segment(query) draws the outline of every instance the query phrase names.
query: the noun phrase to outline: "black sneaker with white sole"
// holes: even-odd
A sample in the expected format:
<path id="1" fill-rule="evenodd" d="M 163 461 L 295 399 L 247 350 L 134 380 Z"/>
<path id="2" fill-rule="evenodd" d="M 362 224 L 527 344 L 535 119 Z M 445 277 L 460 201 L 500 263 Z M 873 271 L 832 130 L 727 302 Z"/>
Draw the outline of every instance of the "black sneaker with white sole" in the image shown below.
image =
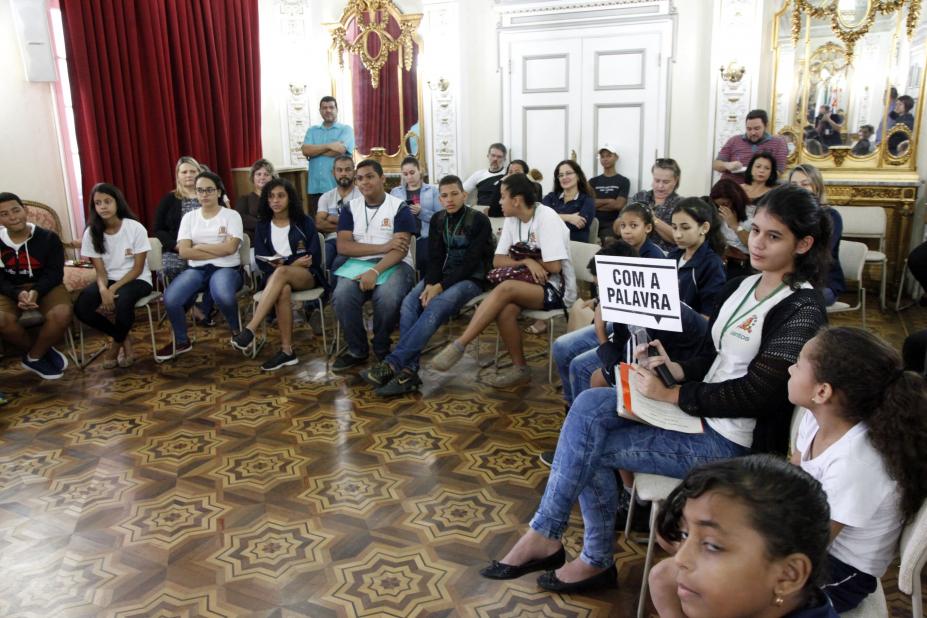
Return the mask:
<path id="1" fill-rule="evenodd" d="M 286 366 L 298 364 L 299 361 L 295 354 L 288 354 L 281 350 L 276 353 L 273 357 L 261 365 L 261 369 L 265 371 L 274 371 L 283 367 Z"/>
<path id="2" fill-rule="evenodd" d="M 421 380 L 418 373 L 408 368 L 404 368 L 387 383 L 374 391 L 378 396 L 385 397 L 390 397 L 397 396 L 417 391 L 422 384 Z"/>
<path id="3" fill-rule="evenodd" d="M 238 334 L 231 338 L 231 345 L 242 352 L 246 352 L 250 349 L 255 337 L 254 332 L 247 328 L 243 328 Z"/>

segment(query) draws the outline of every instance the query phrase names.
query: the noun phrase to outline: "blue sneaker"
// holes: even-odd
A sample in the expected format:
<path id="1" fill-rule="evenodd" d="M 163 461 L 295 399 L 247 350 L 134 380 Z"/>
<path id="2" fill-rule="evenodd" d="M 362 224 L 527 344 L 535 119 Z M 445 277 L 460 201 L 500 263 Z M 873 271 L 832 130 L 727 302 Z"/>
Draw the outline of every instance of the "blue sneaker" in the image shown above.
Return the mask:
<path id="1" fill-rule="evenodd" d="M 49 360 L 50 355 L 47 353 L 41 359 L 35 360 L 31 360 L 28 356 L 28 354 L 24 355 L 21 362 L 21 366 L 35 373 L 44 379 L 48 380 L 52 380 L 61 378 L 63 374 L 63 370 L 58 370 L 56 366 Z"/>
<path id="2" fill-rule="evenodd" d="M 66 355 L 59 351 L 54 347 L 50 347 L 46 353 L 45 357 L 52 365 L 54 367 L 62 373 L 67 369 L 69 363 Z"/>

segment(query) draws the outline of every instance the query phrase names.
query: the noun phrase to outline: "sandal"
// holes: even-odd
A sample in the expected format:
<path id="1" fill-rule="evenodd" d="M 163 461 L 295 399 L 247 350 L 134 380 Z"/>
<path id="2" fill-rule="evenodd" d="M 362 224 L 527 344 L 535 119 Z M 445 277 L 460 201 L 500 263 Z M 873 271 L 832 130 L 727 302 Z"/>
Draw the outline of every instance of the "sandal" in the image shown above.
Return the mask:
<path id="1" fill-rule="evenodd" d="M 118 358 L 121 351 L 121 347 L 116 356 L 111 358 L 107 358 L 104 353 L 103 364 L 103 369 L 112 369 L 118 366 Z M 112 351 L 114 344 L 110 344 L 106 351 L 108 353 Z"/>
<path id="2" fill-rule="evenodd" d="M 539 328 L 537 321 L 527 327 L 523 331 L 524 333 L 534 335 L 542 335 L 547 333 L 547 327 L 546 323 L 542 322 L 543 328 Z"/>

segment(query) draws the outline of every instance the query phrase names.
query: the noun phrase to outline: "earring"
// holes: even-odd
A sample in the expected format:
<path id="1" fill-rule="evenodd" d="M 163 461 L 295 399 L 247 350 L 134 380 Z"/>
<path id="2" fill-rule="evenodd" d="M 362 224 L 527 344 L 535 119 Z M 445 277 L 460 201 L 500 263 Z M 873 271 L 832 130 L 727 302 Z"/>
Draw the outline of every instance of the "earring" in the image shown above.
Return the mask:
<path id="1" fill-rule="evenodd" d="M 784 603 L 784 599 L 780 596 L 777 593 L 777 595 L 774 599 L 774 603 L 777 607 L 781 607 Z"/>

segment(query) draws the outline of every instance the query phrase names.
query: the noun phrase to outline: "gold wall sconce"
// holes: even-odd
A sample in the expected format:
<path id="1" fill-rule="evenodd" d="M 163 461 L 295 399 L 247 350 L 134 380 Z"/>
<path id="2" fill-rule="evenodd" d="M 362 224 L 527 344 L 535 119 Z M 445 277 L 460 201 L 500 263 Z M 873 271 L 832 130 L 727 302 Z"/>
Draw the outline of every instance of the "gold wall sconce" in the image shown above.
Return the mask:
<path id="1" fill-rule="evenodd" d="M 742 79 L 746 69 L 743 65 L 738 65 L 735 61 L 731 61 L 726 67 L 722 65 L 719 70 L 721 75 L 721 80 L 732 83 L 738 83 Z"/>

